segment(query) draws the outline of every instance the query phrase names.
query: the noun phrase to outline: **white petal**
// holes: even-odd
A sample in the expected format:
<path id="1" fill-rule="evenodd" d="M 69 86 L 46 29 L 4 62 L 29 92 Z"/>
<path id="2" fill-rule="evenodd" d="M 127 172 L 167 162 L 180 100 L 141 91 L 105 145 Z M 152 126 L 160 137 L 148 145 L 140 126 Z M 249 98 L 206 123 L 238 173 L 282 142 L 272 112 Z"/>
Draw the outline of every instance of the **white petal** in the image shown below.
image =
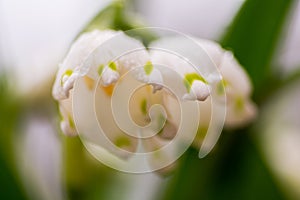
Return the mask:
<path id="1" fill-rule="evenodd" d="M 169 119 L 173 119 L 171 120 L 174 121 L 180 122 L 180 117 L 181 113 L 180 109 L 180 98 L 179 100 L 173 95 L 171 95 L 167 93 L 163 95 L 164 105 L 165 106 L 169 115 Z"/>
<path id="2" fill-rule="evenodd" d="M 139 67 L 143 67 L 147 61 L 151 60 L 150 59 L 149 55 L 146 49 L 141 42 L 132 38 L 131 37 L 130 44 L 121 44 L 123 45 L 129 46 L 135 46 L 135 47 L 131 49 L 136 49 L 136 50 L 129 53 L 127 53 L 119 58 L 117 62 L 119 66 L 123 69 L 122 72 L 127 71 L 133 68 Z"/>
<path id="3" fill-rule="evenodd" d="M 151 58 L 154 64 L 156 65 L 160 65 L 171 68 L 173 70 L 181 77 L 181 81 L 183 85 L 186 74 L 191 74 L 193 73 L 198 74 L 195 70 L 192 65 L 185 60 L 178 57 L 176 55 L 161 51 L 152 51 L 151 54 Z M 205 100 L 209 94 L 209 92 L 208 88 L 206 84 L 200 81 L 194 80 L 191 86 L 191 90 L 186 93 L 183 97 L 183 99 L 188 100 Z M 161 79 L 159 75 L 155 76 L 157 79 Z"/>
<path id="4" fill-rule="evenodd" d="M 187 93 L 183 97 L 184 99 L 189 100 L 198 100 L 202 101 L 206 99 L 209 94 L 209 90 L 210 86 L 206 87 L 204 83 L 207 83 L 208 85 L 213 84 L 217 81 L 219 81 L 221 76 L 218 70 L 223 57 L 225 51 L 216 43 L 212 41 L 202 39 L 181 37 L 166 37 L 154 42 L 155 43 L 150 44 L 150 54 L 152 62 L 156 65 L 162 65 L 171 69 L 177 72 L 182 78 L 184 84 L 186 76 L 191 74 L 199 76 L 199 78 L 203 79 L 203 83 L 200 83 L 200 81 L 195 81 L 193 85 L 193 80 L 188 81 L 193 90 L 193 94 L 187 87 Z"/>
<path id="5" fill-rule="evenodd" d="M 76 129 L 73 117 L 72 104 L 72 95 L 69 95 L 71 96 L 67 99 L 61 100 L 59 103 L 59 109 L 61 116 L 62 120 L 61 118 L 60 126 L 63 133 L 69 136 L 75 136 L 78 134 Z"/>
<path id="6" fill-rule="evenodd" d="M 67 55 L 62 64 L 59 65 L 59 67 L 53 89 L 53 94 L 54 98 L 59 99 L 63 99 L 68 97 L 69 90 L 73 87 L 72 85 L 79 74 L 85 75 L 81 73 L 80 69 L 90 54 L 102 43 L 116 35 L 118 32 L 110 30 L 100 31 L 95 29 L 95 31 L 87 33 L 82 34 L 74 43 L 71 47 Z M 74 74 L 75 72 L 76 77 L 74 77 L 68 82 L 68 86 L 64 87 L 62 81 L 64 74 L 68 70 L 72 70 Z"/>
<path id="7" fill-rule="evenodd" d="M 149 59 L 147 51 L 141 42 L 128 36 L 124 33 L 119 31 L 105 30 L 104 31 L 96 30 L 95 31 L 81 35 L 73 44 L 68 54 L 61 65 L 56 77 L 56 80 L 53 89 L 53 96 L 57 99 L 63 99 L 68 97 L 69 90 L 73 87 L 74 80 L 80 76 L 88 75 L 95 79 L 98 77 L 98 71 L 100 66 L 105 66 L 109 63 L 117 59 L 116 64 L 118 73 L 123 73 L 131 68 L 143 66 Z M 74 72 L 69 76 L 70 81 L 66 82 L 65 74 L 68 70 Z M 110 82 L 118 78 L 115 72 Z M 64 87 L 67 82 L 68 85 Z"/>
<path id="8" fill-rule="evenodd" d="M 209 86 L 201 81 L 196 80 L 194 81 L 193 82 L 189 93 L 185 94 L 183 97 L 184 100 L 194 100 L 203 101 L 207 99 L 207 98 L 210 94 Z"/>
<path id="9" fill-rule="evenodd" d="M 154 65 L 160 65 L 171 68 L 172 69 L 182 76 L 183 76 L 188 73 L 196 73 L 195 69 L 194 69 L 193 65 L 183 58 L 179 57 L 175 54 L 168 52 L 157 50 L 152 50 L 150 51 L 151 61 L 152 61 Z"/>
<path id="10" fill-rule="evenodd" d="M 143 144 L 146 151 L 147 153 L 152 152 L 152 153 L 148 158 L 148 162 L 150 166 L 153 170 L 160 170 L 157 172 L 164 174 L 168 173 L 173 170 L 174 170 L 175 165 L 175 161 L 177 160 L 176 150 L 178 150 L 174 145 L 174 149 L 162 150 L 162 148 L 167 145 L 172 141 L 163 139 L 157 136 L 153 137 L 145 140 L 143 140 Z"/>
<path id="11" fill-rule="evenodd" d="M 76 123 L 76 127 L 84 144 L 89 145 L 93 145 L 103 149 L 113 156 L 117 156 L 119 158 L 126 159 L 130 154 L 130 152 L 134 152 L 137 146 L 137 140 L 134 138 L 129 136 L 121 130 L 115 122 L 113 114 L 111 108 L 111 97 L 112 91 L 114 86 L 105 87 L 101 85 L 98 85 L 95 92 L 88 90 L 83 78 L 79 78 L 76 82 L 76 86 L 74 89 L 73 103 L 74 113 L 74 119 Z M 91 152 L 94 154 L 98 154 L 100 152 Z M 102 155 L 95 155 L 96 157 Z"/>
<path id="12" fill-rule="evenodd" d="M 236 102 L 229 104 L 227 104 L 227 110 L 226 117 L 225 126 L 229 128 L 235 128 L 247 125 L 248 124 L 257 116 L 257 110 L 256 105 L 250 100 L 246 99 L 242 99 L 237 101 L 244 101 L 240 103 L 243 105 L 238 105 L 236 104 L 241 104 Z"/>
<path id="13" fill-rule="evenodd" d="M 101 75 L 103 85 L 106 86 L 110 85 L 118 81 L 118 80 L 120 76 L 118 72 L 109 68 L 110 67 L 107 67 L 102 74 L 102 77 Z"/>
<path id="14" fill-rule="evenodd" d="M 162 89 L 163 87 L 163 79 L 161 74 L 160 71 L 154 68 L 150 75 L 149 75 L 148 79 L 148 83 L 152 85 L 153 87 L 153 92 L 155 92 Z"/>
<path id="15" fill-rule="evenodd" d="M 231 52 L 226 52 L 226 53 L 221 64 L 220 70 L 224 80 L 228 83 L 228 87 L 229 91 L 226 91 L 227 95 L 231 95 L 231 93 L 238 94 L 242 96 L 247 97 L 251 94 L 252 86 L 249 78 L 246 72 L 233 56 Z"/>
<path id="16" fill-rule="evenodd" d="M 214 64 L 219 68 L 223 58 L 224 52 L 225 52 L 219 44 L 211 40 L 202 39 L 198 38 L 193 38 L 206 52 L 211 59 Z"/>

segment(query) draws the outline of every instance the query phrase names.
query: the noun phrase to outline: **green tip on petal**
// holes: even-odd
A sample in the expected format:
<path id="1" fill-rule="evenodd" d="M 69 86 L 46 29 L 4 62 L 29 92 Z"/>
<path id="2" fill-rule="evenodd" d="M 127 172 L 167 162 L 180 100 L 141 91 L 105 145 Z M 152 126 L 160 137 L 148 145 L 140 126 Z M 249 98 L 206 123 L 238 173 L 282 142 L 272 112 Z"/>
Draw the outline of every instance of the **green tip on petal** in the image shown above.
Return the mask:
<path id="1" fill-rule="evenodd" d="M 164 158 L 162 152 L 157 150 L 154 150 L 153 153 L 153 158 L 159 160 L 163 159 Z"/>
<path id="2" fill-rule="evenodd" d="M 117 71 L 117 66 L 115 62 L 109 62 L 108 66 L 111 70 L 116 71 Z"/>
<path id="3" fill-rule="evenodd" d="M 148 100 L 144 99 L 141 101 L 140 108 L 141 110 L 144 115 L 148 114 L 147 113 L 147 101 Z"/>
<path id="4" fill-rule="evenodd" d="M 58 112 L 59 119 L 60 121 L 64 121 L 64 118 L 60 110 Z"/>
<path id="5" fill-rule="evenodd" d="M 124 136 L 121 136 L 117 138 L 116 139 L 114 143 L 116 146 L 121 148 L 122 147 L 127 147 L 131 145 L 131 142 L 129 138 Z"/>
<path id="6" fill-rule="evenodd" d="M 207 81 L 201 76 L 197 73 L 188 73 L 190 74 L 186 74 L 184 78 L 184 82 L 186 89 L 187 87 L 188 92 L 190 91 L 192 83 L 196 80 L 201 81 L 206 84 L 207 84 Z"/>
<path id="7" fill-rule="evenodd" d="M 165 124 L 163 123 L 167 123 L 166 118 L 163 114 L 160 114 L 158 117 L 159 126 L 161 127 Z"/>
<path id="8" fill-rule="evenodd" d="M 162 135 L 164 129 L 163 125 L 166 127 L 169 122 L 168 121 L 164 115 L 161 114 L 159 115 L 157 121 L 158 119 L 158 127 L 162 127 L 160 131 L 159 129 L 159 132 L 156 134 L 161 135 Z"/>
<path id="9" fill-rule="evenodd" d="M 153 70 L 153 65 L 151 61 L 149 61 L 145 64 L 144 68 L 144 72 L 145 70 L 146 75 L 150 75 Z"/>
<path id="10" fill-rule="evenodd" d="M 220 95 L 224 95 L 225 93 L 225 88 L 230 84 L 225 80 L 224 79 L 222 80 L 219 82 L 218 81 L 217 88 L 217 94 Z"/>
<path id="11" fill-rule="evenodd" d="M 75 129 L 75 124 L 71 116 L 69 116 L 68 119 L 69 124 L 72 129 Z"/>
<path id="12" fill-rule="evenodd" d="M 64 75 L 71 76 L 73 72 L 73 70 L 69 69 L 65 71 Z"/>
<path id="13" fill-rule="evenodd" d="M 245 104 L 245 103 L 242 97 L 238 97 L 237 99 L 236 97 L 235 103 L 235 107 L 236 111 L 240 112 L 243 111 Z"/>
<path id="14" fill-rule="evenodd" d="M 69 69 L 68 69 L 62 74 L 61 79 L 61 85 L 63 85 L 63 77 L 68 76 L 68 77 L 72 75 L 73 74 L 73 70 Z"/>
<path id="15" fill-rule="evenodd" d="M 199 141 L 203 141 L 207 133 L 208 129 L 208 127 L 206 126 L 200 126 L 197 131 L 197 136 L 196 134 L 195 140 Z"/>
<path id="16" fill-rule="evenodd" d="M 102 64 L 100 65 L 99 66 L 97 71 L 99 76 L 101 76 L 104 68 L 104 65 Z"/>

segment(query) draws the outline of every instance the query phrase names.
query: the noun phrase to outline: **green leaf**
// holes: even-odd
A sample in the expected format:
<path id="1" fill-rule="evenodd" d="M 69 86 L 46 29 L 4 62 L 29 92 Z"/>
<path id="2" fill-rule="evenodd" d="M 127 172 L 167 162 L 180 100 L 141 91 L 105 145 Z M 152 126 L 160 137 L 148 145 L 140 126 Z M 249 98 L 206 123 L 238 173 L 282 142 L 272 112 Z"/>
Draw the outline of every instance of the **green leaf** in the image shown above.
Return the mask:
<path id="1" fill-rule="evenodd" d="M 255 90 L 255 98 L 266 91 L 267 91 L 270 86 L 268 83 L 269 78 L 271 75 L 271 71 L 270 67 L 273 55 L 276 49 L 282 30 L 283 26 L 286 21 L 291 5 L 295 2 L 292 0 L 248 0 L 242 7 L 222 41 L 223 46 L 232 50 L 239 61 L 245 68 L 248 72 L 253 82 Z"/>
<path id="2" fill-rule="evenodd" d="M 194 149 L 189 149 L 184 156 L 179 171 L 172 177 L 171 184 L 167 190 L 167 194 L 161 199 L 168 200 L 197 199 L 211 199 L 215 200 L 232 199 L 241 199 L 245 200 L 262 199 L 280 200 L 284 198 L 274 181 L 259 152 L 252 140 L 246 132 L 234 133 L 236 137 L 232 137 L 232 132 L 222 136 L 223 143 L 210 155 L 203 159 L 197 158 L 198 150 Z"/>
<path id="3" fill-rule="evenodd" d="M 23 190 L 20 186 L 20 183 L 16 180 L 16 176 L 12 173 L 12 170 L 8 167 L 7 163 L 3 158 L 1 154 L 0 155 L 0 199 L 20 200 L 24 200 L 26 199 Z"/>
<path id="4" fill-rule="evenodd" d="M 18 117 L 20 112 L 19 110 L 20 108 L 19 104 L 13 96 L 10 89 L 6 76 L 0 74 L 0 186 L 0 199 L 17 199 L 21 200 L 26 198 L 17 173 L 16 168 L 15 158 L 15 154 L 13 146 L 13 141 L 15 134 L 17 126 Z"/>
<path id="5" fill-rule="evenodd" d="M 63 150 L 64 155 L 63 159 L 64 165 L 63 174 L 67 192 L 69 199 L 76 200 L 80 200 L 84 199 L 87 200 L 106 199 L 102 197 L 107 195 L 107 191 L 111 189 L 114 185 L 114 176 L 115 170 L 109 168 L 103 165 L 90 154 L 83 145 L 79 137 L 72 137 L 72 138 L 63 136 L 64 149 Z"/>
<path id="6" fill-rule="evenodd" d="M 20 103 L 18 102 L 16 98 L 12 93 L 12 89 L 10 86 L 6 76 L 4 75 L 0 75 L 0 152 L 5 160 L 11 168 L 15 164 L 13 143 L 14 135 L 16 131 L 18 123 L 21 107 Z"/>
<path id="7" fill-rule="evenodd" d="M 286 77 L 285 77 L 279 81 L 278 80 L 279 84 L 278 82 L 279 87 L 283 87 L 291 84 L 295 82 L 295 81 L 299 81 L 300 79 L 300 67 L 298 67 L 297 70 L 295 70 L 292 72 Z"/>
<path id="8" fill-rule="evenodd" d="M 83 30 L 82 32 L 86 32 L 91 31 L 95 29 L 107 29 L 122 30 L 126 30 L 130 29 L 134 27 L 134 24 L 128 22 L 129 18 L 124 15 L 124 11 L 125 7 L 124 2 L 119 0 L 120 1 L 114 1 L 105 8 L 98 13 L 86 26 Z"/>
<path id="9" fill-rule="evenodd" d="M 300 68 L 298 68 L 298 69 L 292 72 L 288 75 L 283 77 L 279 75 L 275 76 L 273 76 L 267 81 L 269 82 L 268 85 L 270 86 L 268 90 L 267 90 L 262 94 L 260 94 L 258 101 L 261 102 L 265 102 L 272 98 L 275 93 L 284 88 L 294 83 L 295 82 L 300 80 Z"/>
<path id="10" fill-rule="evenodd" d="M 219 144 L 212 153 L 203 159 L 198 159 L 198 150 L 193 149 L 189 149 L 181 161 L 181 165 L 174 177 L 172 179 L 166 194 L 163 199 L 225 199 L 284 199 L 283 195 L 277 187 L 274 180 L 264 162 L 260 154 L 249 135 L 248 129 L 234 133 L 223 133 L 220 139 Z M 271 67 L 271 61 L 282 30 L 283 25 L 287 17 L 292 4 L 294 0 L 247 0 L 242 7 L 222 41 L 222 45 L 226 48 L 230 49 L 248 72 L 253 82 L 254 88 L 254 96 L 256 100 L 264 93 L 269 90 L 270 85 L 269 80 L 272 80 Z"/>
<path id="11" fill-rule="evenodd" d="M 105 8 L 98 13 L 86 26 L 81 33 L 91 31 L 97 29 L 101 30 L 106 29 L 119 30 L 126 31 L 131 30 L 125 33 L 140 40 L 146 45 L 158 37 L 152 32 L 143 29 L 144 24 L 139 21 L 137 16 L 132 13 L 128 12 L 129 3 L 130 1 L 119 0 L 115 0 Z"/>

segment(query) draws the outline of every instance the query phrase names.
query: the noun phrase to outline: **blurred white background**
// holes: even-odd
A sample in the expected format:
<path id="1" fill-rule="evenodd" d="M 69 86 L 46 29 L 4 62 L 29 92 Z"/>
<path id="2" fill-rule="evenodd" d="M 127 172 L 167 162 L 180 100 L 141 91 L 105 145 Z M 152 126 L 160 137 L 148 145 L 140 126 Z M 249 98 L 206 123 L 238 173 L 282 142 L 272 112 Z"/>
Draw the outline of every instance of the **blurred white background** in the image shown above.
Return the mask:
<path id="1" fill-rule="evenodd" d="M 0 53 L 1 65 L 10 69 L 14 68 L 11 74 L 15 76 L 20 92 L 27 92 L 36 87 L 47 78 L 54 75 L 59 62 L 63 57 L 73 39 L 90 19 L 103 7 L 110 1 L 108 0 L 54 0 L 50 1 L 44 0 L 28 0 L 24 1 L 16 0 L 0 0 Z"/>
<path id="2" fill-rule="evenodd" d="M 42 82 L 46 78 L 54 74 L 57 68 L 57 64 L 63 57 L 73 39 L 89 20 L 102 8 L 111 0 L 55 0 L 51 1 L 41 0 L 28 0 L 24 1 L 16 0 L 0 0 L 0 66 L 8 68 L 16 79 L 18 87 L 22 93 L 30 91 Z M 229 24 L 244 1 L 245 0 L 175 0 L 137 0 L 137 9 L 142 18 L 151 26 L 155 26 L 166 27 L 208 39 L 218 40 Z M 285 71 L 295 69 L 300 62 L 300 57 L 297 55 L 300 50 L 300 3 L 295 8 L 295 13 L 287 27 L 288 32 L 285 33 L 283 43 L 280 48 L 276 57 L 275 62 L 285 67 Z"/>

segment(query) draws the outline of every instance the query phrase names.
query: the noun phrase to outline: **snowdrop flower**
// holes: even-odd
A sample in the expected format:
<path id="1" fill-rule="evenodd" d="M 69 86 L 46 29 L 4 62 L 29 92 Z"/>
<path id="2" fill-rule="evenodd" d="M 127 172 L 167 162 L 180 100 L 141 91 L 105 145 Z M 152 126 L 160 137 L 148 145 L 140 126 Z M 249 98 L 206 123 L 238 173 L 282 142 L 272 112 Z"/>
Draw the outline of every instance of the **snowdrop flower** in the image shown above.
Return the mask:
<path id="1" fill-rule="evenodd" d="M 68 54 L 60 66 L 57 74 L 52 93 L 55 99 L 59 101 L 59 106 L 62 119 L 61 124 L 61 128 L 64 133 L 71 136 L 77 135 L 73 118 L 72 103 L 72 89 L 76 80 L 83 76 L 88 89 L 92 90 L 98 77 L 101 76 L 103 86 L 105 86 L 106 93 L 110 93 L 111 95 L 112 86 L 119 78 L 121 73 L 128 71 L 131 67 L 144 65 L 149 59 L 148 54 L 142 44 L 138 41 L 125 35 L 123 32 L 110 30 L 101 31 L 97 30 L 83 34 L 77 39 L 71 47 Z M 120 52 L 126 52 L 129 49 L 143 49 L 124 56 L 116 62 L 109 59 L 119 56 Z M 115 41 L 114 46 L 108 45 L 97 51 L 97 47 L 103 45 L 105 46 L 105 42 L 114 37 Z M 92 64 L 86 62 L 88 58 L 94 56 Z"/>
<path id="2" fill-rule="evenodd" d="M 198 134 L 195 143 L 198 147 L 200 145 L 207 131 L 212 116 L 211 111 L 212 108 L 211 97 L 208 93 L 214 92 L 219 99 L 220 103 L 225 103 L 221 101 L 226 99 L 226 110 L 225 127 L 232 128 L 240 127 L 250 122 L 255 118 L 257 110 L 255 105 L 250 99 L 252 90 L 252 86 L 249 78 L 247 74 L 234 57 L 232 53 L 221 48 L 220 45 L 212 41 L 203 39 L 193 38 L 193 39 L 207 54 L 220 72 L 222 78 L 218 80 L 217 78 L 208 76 L 205 78 L 198 76 L 192 66 L 189 67 L 187 62 L 177 56 L 161 51 L 151 51 L 151 58 L 154 63 L 159 63 L 172 68 L 178 72 L 178 73 L 183 75 L 183 78 L 189 81 L 186 81 L 193 84 L 189 87 L 193 90 L 192 94 L 187 94 L 182 98 L 187 99 L 191 99 L 195 98 L 199 100 L 207 98 L 205 101 L 198 101 L 200 112 L 200 118 Z M 171 113 L 175 116 L 170 121 L 175 124 L 178 119 L 180 110 L 173 105 L 176 103 L 176 99 L 171 96 L 164 96 L 164 104 Z M 175 40 L 169 40 L 157 41 L 156 43 L 164 42 L 175 43 Z M 177 41 L 177 45 L 185 46 Z M 194 79 L 189 80 L 189 76 L 196 78 Z M 207 90 L 202 88 L 206 86 Z M 193 94 L 197 95 L 194 97 L 191 95 Z M 202 91 L 199 94 L 198 91 Z"/>

